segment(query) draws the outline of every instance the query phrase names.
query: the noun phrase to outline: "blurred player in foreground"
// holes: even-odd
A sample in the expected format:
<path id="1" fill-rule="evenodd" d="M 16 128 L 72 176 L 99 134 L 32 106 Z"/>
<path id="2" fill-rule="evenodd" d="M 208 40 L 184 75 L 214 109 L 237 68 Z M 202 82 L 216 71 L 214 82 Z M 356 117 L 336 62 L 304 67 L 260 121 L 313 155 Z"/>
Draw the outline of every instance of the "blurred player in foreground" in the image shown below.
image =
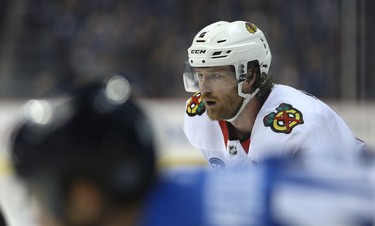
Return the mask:
<path id="1" fill-rule="evenodd" d="M 121 226 L 128 225 L 151 226 L 201 226 L 294 225 L 366 225 L 371 222 L 373 206 L 372 187 L 368 180 L 367 172 L 352 165 L 348 166 L 327 164 L 322 160 L 317 168 L 314 162 L 283 159 L 270 159 L 251 170 L 239 168 L 220 172 L 199 168 L 185 169 L 173 169 L 160 172 L 155 168 L 155 148 L 153 141 L 152 128 L 143 112 L 132 99 L 130 95 L 130 86 L 125 78 L 118 76 L 111 76 L 107 80 L 89 85 L 67 94 L 58 100 L 31 100 L 25 106 L 25 120 L 14 131 L 10 148 L 13 164 L 17 175 L 30 191 L 38 207 L 42 225 L 93 226 Z"/>
<path id="2" fill-rule="evenodd" d="M 309 94 L 288 86 L 274 83 L 272 76 L 268 73 L 271 65 L 271 51 L 266 38 L 262 31 L 252 23 L 244 21 L 227 22 L 219 21 L 205 27 L 196 34 L 188 51 L 188 61 L 185 65 L 183 78 L 186 92 L 196 92 L 187 102 L 184 127 L 185 133 L 191 144 L 200 149 L 206 159 L 212 167 L 220 169 L 241 165 L 247 166 L 257 164 L 269 155 L 316 155 L 316 146 L 329 147 L 324 151 L 328 155 L 335 155 L 340 158 L 348 158 L 364 149 L 365 144 L 354 137 L 351 131 L 341 117 L 332 109 L 320 100 Z"/>

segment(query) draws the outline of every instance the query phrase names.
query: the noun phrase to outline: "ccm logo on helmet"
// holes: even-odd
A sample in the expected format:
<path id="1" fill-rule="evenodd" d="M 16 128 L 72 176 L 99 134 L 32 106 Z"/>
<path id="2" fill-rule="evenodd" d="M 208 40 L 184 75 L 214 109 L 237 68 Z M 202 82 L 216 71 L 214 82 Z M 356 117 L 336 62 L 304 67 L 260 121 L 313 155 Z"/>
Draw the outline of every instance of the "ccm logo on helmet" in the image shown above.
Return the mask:
<path id="1" fill-rule="evenodd" d="M 206 51 L 207 50 L 191 50 L 191 54 L 204 54 Z"/>

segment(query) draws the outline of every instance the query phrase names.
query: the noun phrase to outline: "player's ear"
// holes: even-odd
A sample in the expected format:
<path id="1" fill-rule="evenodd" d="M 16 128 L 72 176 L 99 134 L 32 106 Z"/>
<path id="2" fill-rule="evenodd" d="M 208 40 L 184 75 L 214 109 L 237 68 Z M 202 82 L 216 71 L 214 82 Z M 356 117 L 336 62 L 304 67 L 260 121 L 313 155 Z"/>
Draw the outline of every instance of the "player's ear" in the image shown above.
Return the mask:
<path id="1" fill-rule="evenodd" d="M 243 92 L 246 93 L 250 93 L 252 89 L 252 87 L 255 82 L 256 76 L 256 72 L 257 74 L 256 68 L 253 64 L 249 63 L 248 66 L 247 70 L 246 79 L 244 82 L 243 87 Z"/>
<path id="2" fill-rule="evenodd" d="M 254 64 L 250 63 L 248 64 L 247 75 L 246 82 L 253 84 L 255 82 L 257 71 L 257 69 Z"/>

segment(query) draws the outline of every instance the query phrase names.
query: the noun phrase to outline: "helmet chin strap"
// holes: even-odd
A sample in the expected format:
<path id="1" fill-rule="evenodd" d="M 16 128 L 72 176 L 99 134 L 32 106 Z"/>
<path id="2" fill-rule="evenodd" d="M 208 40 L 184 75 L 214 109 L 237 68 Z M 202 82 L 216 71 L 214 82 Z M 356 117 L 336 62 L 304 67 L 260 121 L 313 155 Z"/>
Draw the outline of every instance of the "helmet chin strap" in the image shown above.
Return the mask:
<path id="1" fill-rule="evenodd" d="M 246 94 L 242 93 L 242 85 L 238 87 L 239 91 L 239 96 L 244 97 L 242 104 L 240 108 L 234 117 L 233 117 L 229 119 L 224 120 L 230 122 L 231 122 L 235 120 L 242 112 L 246 106 L 247 104 L 260 90 L 259 88 L 255 88 L 257 89 L 253 92 L 249 94 Z"/>

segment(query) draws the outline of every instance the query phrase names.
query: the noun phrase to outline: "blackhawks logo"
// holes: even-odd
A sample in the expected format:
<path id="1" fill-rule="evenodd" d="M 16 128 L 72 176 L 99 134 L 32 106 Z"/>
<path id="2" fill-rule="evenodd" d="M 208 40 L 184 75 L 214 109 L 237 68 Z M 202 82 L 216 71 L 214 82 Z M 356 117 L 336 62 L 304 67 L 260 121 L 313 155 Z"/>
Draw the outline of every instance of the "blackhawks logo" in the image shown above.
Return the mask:
<path id="1" fill-rule="evenodd" d="M 202 115 L 205 111 L 205 107 L 204 104 L 201 99 L 201 93 L 197 92 L 188 100 L 186 109 L 186 113 L 190 116 Z"/>
<path id="2" fill-rule="evenodd" d="M 249 32 L 253 34 L 257 31 L 257 27 L 253 24 L 250 22 L 246 22 L 246 28 Z"/>
<path id="3" fill-rule="evenodd" d="M 290 104 L 282 103 L 276 108 L 276 112 L 274 112 L 270 113 L 263 118 L 263 120 L 264 126 L 269 127 L 275 132 L 279 133 L 283 133 L 287 134 L 291 133 L 293 128 L 298 125 L 304 123 L 302 113 L 291 105 Z"/>

